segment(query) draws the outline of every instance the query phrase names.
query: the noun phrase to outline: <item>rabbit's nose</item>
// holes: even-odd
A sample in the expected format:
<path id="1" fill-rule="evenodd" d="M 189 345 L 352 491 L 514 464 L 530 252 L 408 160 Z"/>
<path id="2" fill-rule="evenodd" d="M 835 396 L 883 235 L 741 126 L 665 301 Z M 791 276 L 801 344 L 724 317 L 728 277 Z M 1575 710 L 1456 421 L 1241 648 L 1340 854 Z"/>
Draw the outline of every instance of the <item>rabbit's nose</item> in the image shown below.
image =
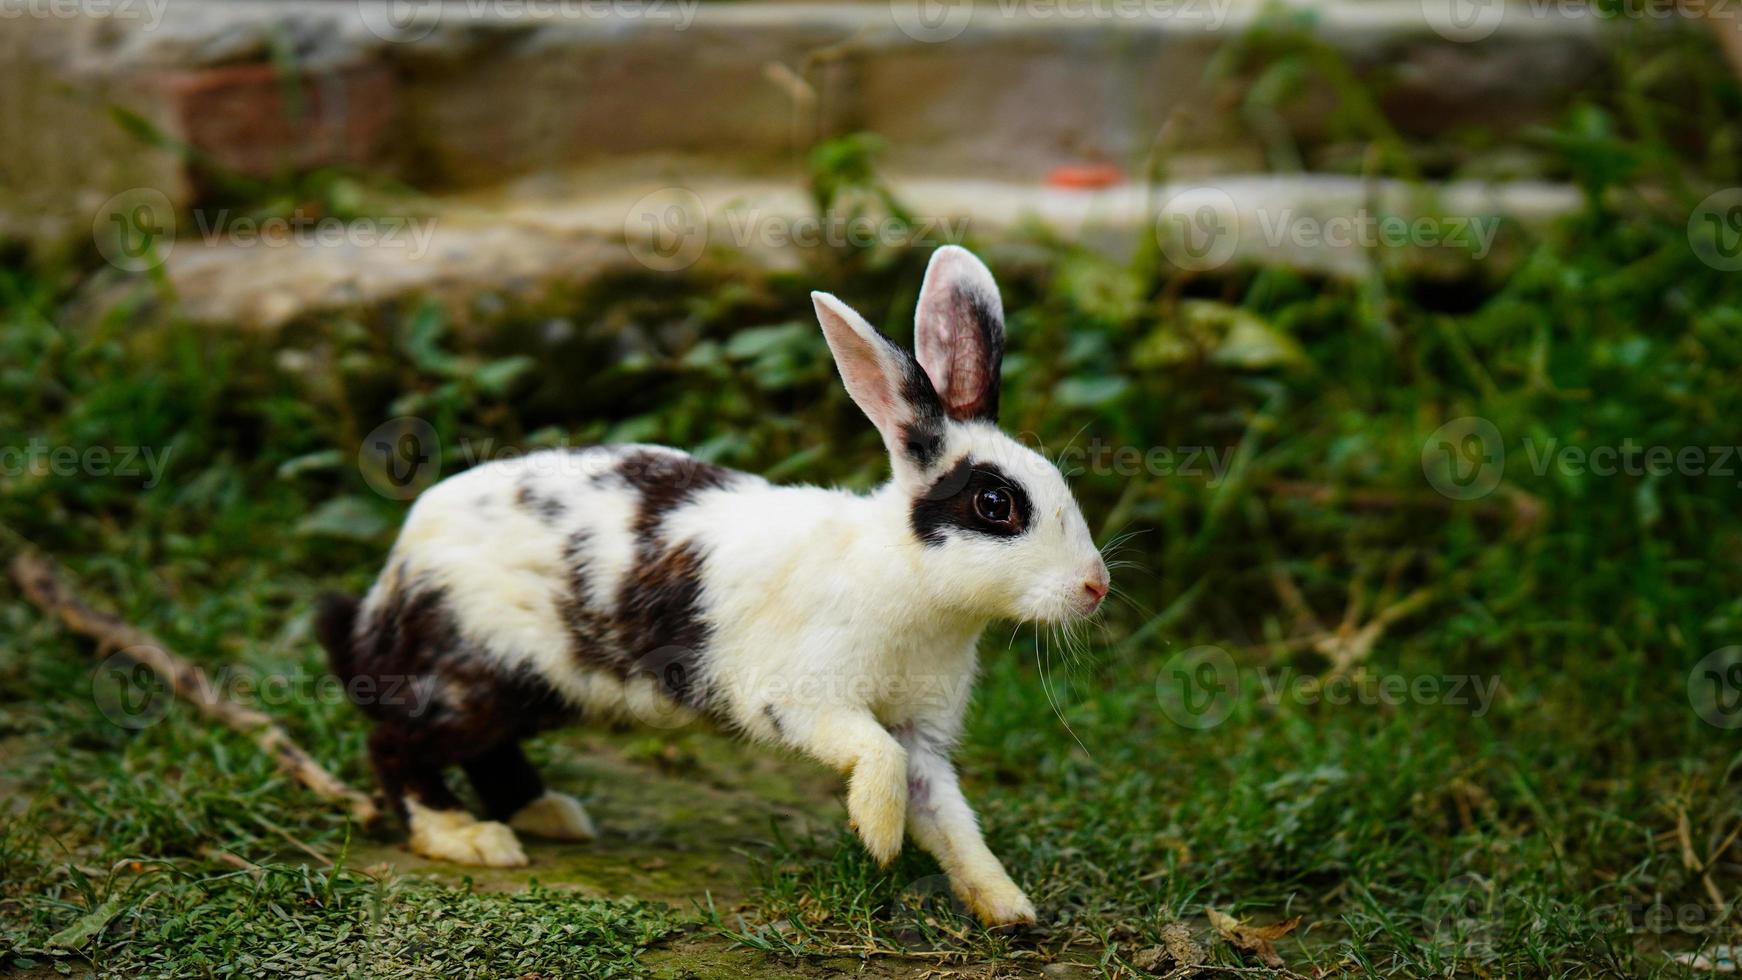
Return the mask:
<path id="1" fill-rule="evenodd" d="M 1087 601 L 1088 608 L 1092 610 L 1098 606 L 1105 597 L 1109 590 L 1110 584 L 1107 578 L 1103 575 L 1083 582 L 1082 589 Z"/>

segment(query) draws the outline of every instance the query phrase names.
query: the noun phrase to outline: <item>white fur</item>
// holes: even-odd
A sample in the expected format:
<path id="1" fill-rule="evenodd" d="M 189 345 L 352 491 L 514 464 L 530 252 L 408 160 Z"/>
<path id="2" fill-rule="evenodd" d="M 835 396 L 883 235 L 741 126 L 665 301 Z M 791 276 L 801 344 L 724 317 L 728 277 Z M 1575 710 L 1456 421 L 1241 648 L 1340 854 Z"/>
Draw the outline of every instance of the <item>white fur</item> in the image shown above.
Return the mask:
<path id="1" fill-rule="evenodd" d="M 580 802 L 569 795 L 547 790 L 543 795 L 529 803 L 513 815 L 508 825 L 516 831 L 550 839 L 578 841 L 591 840 L 596 836 L 596 828 Z"/>
<path id="2" fill-rule="evenodd" d="M 1033 920 L 1034 908 L 986 846 L 949 760 L 976 673 L 976 643 L 990 619 L 1060 620 L 1085 613 L 1084 583 L 1106 580 L 1106 570 L 1077 506 L 1057 469 L 986 422 L 949 422 L 937 471 L 966 456 L 994 463 L 1028 492 L 1034 527 L 1009 540 L 958 534 L 929 547 L 909 527 L 913 499 L 930 477 L 900 457 L 899 425 L 912 414 L 891 400 L 900 387 L 885 375 L 894 362 L 864 321 L 833 297 L 818 295 L 817 306 L 843 374 L 896 455 L 891 483 L 869 494 L 770 483 L 749 475 L 724 488 L 704 490 L 668 515 L 660 533 L 671 544 L 691 542 L 706 556 L 702 611 L 712 631 L 701 669 L 724 722 L 753 739 L 794 748 L 851 777 L 847 803 L 852 823 L 875 858 L 892 860 L 906 831 L 939 859 L 961 897 L 989 924 Z M 563 545 L 577 529 L 589 532 L 585 571 L 593 600 L 607 609 L 634 560 L 635 494 L 590 476 L 608 472 L 626 452 L 654 447 L 602 447 L 585 451 L 549 452 L 479 466 L 429 489 L 413 507 L 382 579 L 365 602 L 365 616 L 396 584 L 417 579 L 441 586 L 469 643 L 507 666 L 539 675 L 587 714 L 680 724 L 692 717 L 645 679 L 628 681 L 582 667 L 558 606 L 567 584 Z M 454 861 L 470 848 L 490 864 L 523 859 L 510 831 L 413 808 L 413 847 Z M 546 796 L 515 817 L 514 826 L 592 832 L 584 812 Z M 539 494 L 562 502 L 562 514 L 553 523 L 513 503 L 514 494 L 529 478 Z M 949 256 L 966 288 L 996 290 L 978 260 L 959 250 Z"/>
<path id="3" fill-rule="evenodd" d="M 433 810 L 408 797 L 406 802 L 410 827 L 410 846 L 414 852 L 433 859 L 471 865 L 498 867 L 524 867 L 528 861 L 513 831 L 503 823 L 478 820 L 465 810 Z"/>

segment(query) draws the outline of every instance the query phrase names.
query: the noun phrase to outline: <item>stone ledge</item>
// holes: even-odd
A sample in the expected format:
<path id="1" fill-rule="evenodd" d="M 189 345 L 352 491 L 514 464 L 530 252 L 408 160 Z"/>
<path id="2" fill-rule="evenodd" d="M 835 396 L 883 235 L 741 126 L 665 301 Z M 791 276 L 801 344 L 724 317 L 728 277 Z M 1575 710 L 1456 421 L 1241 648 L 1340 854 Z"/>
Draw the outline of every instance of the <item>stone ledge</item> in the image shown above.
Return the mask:
<path id="1" fill-rule="evenodd" d="M 483 298 L 536 306 L 540 298 L 612 275 L 742 270 L 793 271 L 802 268 L 814 241 L 849 233 L 846 219 L 820 226 L 807 194 L 790 182 L 721 179 L 680 183 L 650 179 L 623 181 L 608 191 L 569 195 L 547 179 L 483 195 L 440 200 L 422 217 L 381 220 L 410 222 L 390 245 L 290 234 L 276 244 L 224 234 L 174 241 L 161 267 L 181 317 L 212 325 L 271 331 L 304 317 L 432 295 L 463 316 Z M 1575 188 L 1545 184 L 1415 186 L 1348 178 L 1248 176 L 1205 183 L 1068 191 L 991 180 L 897 180 L 893 190 L 918 221 L 917 247 L 930 247 L 967 236 L 983 247 L 1023 239 L 1036 230 L 1121 258 L 1147 238 L 1181 266 L 1210 272 L 1238 264 L 1283 265 L 1336 278 L 1368 277 L 1384 262 L 1455 263 L 1487 258 L 1497 230 L 1508 223 L 1533 230 L 1581 206 Z M 1370 240 L 1384 215 L 1399 229 L 1425 216 L 1452 223 L 1480 221 L 1481 233 L 1449 250 L 1390 248 Z M 85 301 L 98 309 L 153 286 L 140 277 L 110 277 L 95 285 Z M 871 223 L 870 241 L 904 244 L 903 233 Z M 1179 252 L 1168 236 L 1195 230 L 1210 236 Z M 378 222 L 363 229 L 378 238 L 386 225 Z M 575 183 L 594 188 L 600 181 L 577 178 Z"/>

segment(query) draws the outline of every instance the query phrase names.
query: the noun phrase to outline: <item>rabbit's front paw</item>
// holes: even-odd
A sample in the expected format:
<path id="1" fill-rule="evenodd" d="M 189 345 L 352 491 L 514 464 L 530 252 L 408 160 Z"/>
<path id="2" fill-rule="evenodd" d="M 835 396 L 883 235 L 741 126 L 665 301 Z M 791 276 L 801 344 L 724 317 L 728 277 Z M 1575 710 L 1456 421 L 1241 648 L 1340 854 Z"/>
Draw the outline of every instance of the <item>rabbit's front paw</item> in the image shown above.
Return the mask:
<path id="1" fill-rule="evenodd" d="M 413 851 L 431 859 L 469 865 L 497 867 L 516 867 L 528 865 L 528 860 L 512 829 L 503 823 L 479 821 L 465 810 L 435 810 L 407 801 L 410 820 L 410 846 Z"/>
<path id="2" fill-rule="evenodd" d="M 863 765 L 855 770 L 850 785 L 847 804 L 851 825 L 871 854 L 880 865 L 888 865 L 897 857 L 901 849 L 905 832 L 907 801 L 907 786 L 904 773 L 904 760 L 897 758 L 893 777 L 876 765 Z"/>
<path id="3" fill-rule="evenodd" d="M 959 893 L 963 901 L 980 921 L 988 927 L 1033 924 L 1037 918 L 1037 912 L 1031 900 L 1012 882 L 1007 879 L 999 882 L 965 887 Z"/>
<path id="4" fill-rule="evenodd" d="M 595 826 L 579 801 L 565 794 L 548 791 L 513 814 L 509 822 L 514 830 L 540 837 L 558 840 L 579 841 L 592 840 L 596 835 Z"/>

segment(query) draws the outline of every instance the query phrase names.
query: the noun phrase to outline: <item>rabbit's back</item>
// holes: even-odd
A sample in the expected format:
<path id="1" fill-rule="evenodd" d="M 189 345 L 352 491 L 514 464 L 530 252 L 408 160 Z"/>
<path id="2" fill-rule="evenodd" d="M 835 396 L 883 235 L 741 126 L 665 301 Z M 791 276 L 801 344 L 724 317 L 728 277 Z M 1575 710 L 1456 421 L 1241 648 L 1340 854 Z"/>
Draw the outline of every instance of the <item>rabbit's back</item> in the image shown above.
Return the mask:
<path id="1" fill-rule="evenodd" d="M 611 717 L 678 706 L 705 712 L 709 705 L 697 678 L 711 635 L 703 607 L 703 554 L 694 541 L 673 539 L 666 521 L 709 496 L 766 485 L 759 478 L 709 464 L 676 450 L 639 444 L 544 451 L 475 467 L 429 488 L 412 508 L 386 566 L 357 616 L 355 656 L 371 673 L 408 675 L 440 699 L 492 698 L 528 701 L 528 691 L 504 689 L 504 684 L 530 686 L 535 697 Z"/>

